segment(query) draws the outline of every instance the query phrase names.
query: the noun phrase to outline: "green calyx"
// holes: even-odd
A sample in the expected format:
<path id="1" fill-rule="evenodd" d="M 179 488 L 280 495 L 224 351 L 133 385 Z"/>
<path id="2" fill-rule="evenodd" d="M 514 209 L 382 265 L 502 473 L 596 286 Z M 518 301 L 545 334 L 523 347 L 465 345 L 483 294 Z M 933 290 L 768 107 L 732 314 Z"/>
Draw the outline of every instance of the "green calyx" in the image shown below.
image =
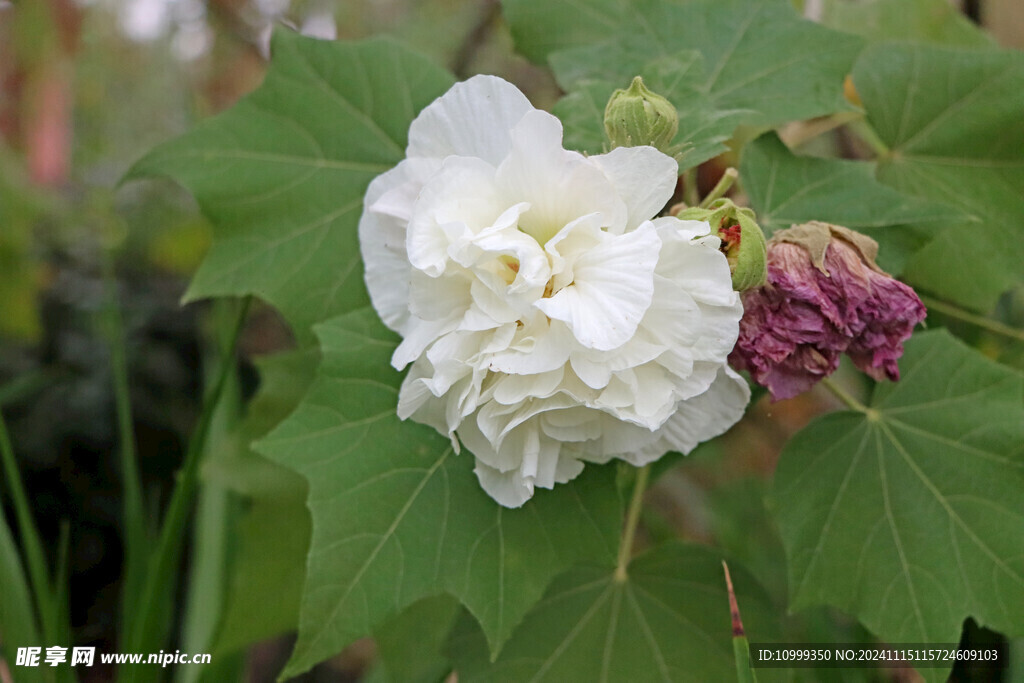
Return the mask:
<path id="1" fill-rule="evenodd" d="M 671 144 L 678 130 L 678 114 L 671 102 L 647 88 L 641 77 L 637 76 L 633 80 L 629 88 L 616 90 L 610 98 L 606 107 L 604 121 L 605 130 L 612 148 L 649 145 L 667 154 L 673 154 Z"/>
<path id="2" fill-rule="evenodd" d="M 712 201 L 709 206 L 687 208 L 677 214 L 677 218 L 684 220 L 698 220 L 708 222 L 722 240 L 722 250 L 729 262 L 734 290 L 741 291 L 765 285 L 767 277 L 767 258 L 765 238 L 755 219 L 755 214 L 751 209 L 737 207 L 728 197 Z"/>

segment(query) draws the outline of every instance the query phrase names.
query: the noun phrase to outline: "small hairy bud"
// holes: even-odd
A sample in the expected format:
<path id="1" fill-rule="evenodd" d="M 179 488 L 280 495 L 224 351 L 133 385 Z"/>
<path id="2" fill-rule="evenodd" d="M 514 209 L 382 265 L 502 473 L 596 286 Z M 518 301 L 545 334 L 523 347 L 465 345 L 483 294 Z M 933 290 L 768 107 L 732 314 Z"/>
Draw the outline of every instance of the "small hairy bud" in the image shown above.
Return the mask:
<path id="1" fill-rule="evenodd" d="M 837 368 L 841 354 L 846 352 L 857 367 L 875 379 L 899 380 L 898 360 L 903 352 L 903 343 L 926 315 L 925 308 L 912 288 L 888 275 L 875 264 L 878 246 L 875 240 L 846 228 L 813 221 L 778 232 L 767 242 L 767 284 L 743 294 L 744 311 L 737 344 L 729 358 L 732 367 L 748 371 L 756 382 L 768 388 L 774 400 L 788 398 L 805 391 Z"/>
<path id="2" fill-rule="evenodd" d="M 648 145 L 667 153 L 678 130 L 678 115 L 674 106 L 665 98 L 653 92 L 645 86 L 641 77 L 637 76 L 633 80 L 629 88 L 616 90 L 609 99 L 605 112 L 604 123 L 606 133 L 612 148 Z"/>

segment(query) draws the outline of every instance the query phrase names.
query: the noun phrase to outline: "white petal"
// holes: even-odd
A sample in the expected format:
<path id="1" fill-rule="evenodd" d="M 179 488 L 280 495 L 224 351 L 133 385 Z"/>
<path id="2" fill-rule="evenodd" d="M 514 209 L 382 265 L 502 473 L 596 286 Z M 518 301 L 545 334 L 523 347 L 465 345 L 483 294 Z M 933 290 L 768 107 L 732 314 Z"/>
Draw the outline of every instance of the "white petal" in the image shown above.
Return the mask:
<path id="1" fill-rule="evenodd" d="M 677 234 L 681 240 L 688 242 L 695 241 L 702 243 L 707 239 L 709 244 L 716 249 L 720 243 L 719 237 L 711 234 L 711 225 L 705 221 L 684 220 L 669 216 L 652 219 L 652 221 L 659 230 L 667 227 Z"/>
<path id="2" fill-rule="evenodd" d="M 598 165 L 610 180 L 627 205 L 626 231 L 633 230 L 643 222 L 655 216 L 663 209 L 674 193 L 678 178 L 678 164 L 674 159 L 649 146 L 619 147 L 606 154 L 589 157 L 590 161 Z"/>
<path id="3" fill-rule="evenodd" d="M 453 155 L 476 157 L 496 165 L 507 155 L 511 145 L 511 131 L 523 116 L 534 109 L 525 96 L 513 85 L 497 77 L 480 75 L 457 84 L 423 110 L 411 124 L 407 157 L 429 157 L 441 159 Z"/>
<path id="4" fill-rule="evenodd" d="M 541 300 L 534 305 L 551 318 L 564 321 L 582 346 L 600 350 L 609 350 L 623 345 L 633 336 L 651 301 L 653 293 L 653 273 L 661 243 L 655 229 L 640 229 L 618 236 L 610 236 L 601 244 L 582 254 L 572 266 L 574 282 L 554 294 L 551 298 Z"/>
<path id="5" fill-rule="evenodd" d="M 727 367 L 719 370 L 717 377 L 706 392 L 678 404 L 676 413 L 665 423 L 659 432 L 660 439 L 656 446 L 640 454 L 648 462 L 658 458 L 670 449 L 687 454 L 700 443 L 722 434 L 742 418 L 750 398 L 749 387 L 744 379 Z"/>
<path id="6" fill-rule="evenodd" d="M 553 370 L 564 365 L 569 358 L 573 341 L 573 337 L 564 323 L 550 320 L 538 313 L 521 328 L 506 351 L 493 354 L 489 361 L 489 370 L 513 374 L 536 374 Z"/>
<path id="7" fill-rule="evenodd" d="M 690 294 L 696 301 L 713 305 L 734 306 L 739 300 L 739 295 L 732 290 L 731 275 L 727 259 L 718 249 L 718 237 L 708 237 L 707 241 L 692 241 L 694 229 L 684 225 L 672 224 L 673 218 L 657 220 L 658 232 L 664 243 L 657 273 L 670 279 Z M 695 223 L 677 220 L 676 224 Z M 707 226 L 706 223 L 696 222 L 698 226 Z"/>
<path id="8" fill-rule="evenodd" d="M 534 495 L 534 482 L 524 479 L 518 470 L 502 472 L 477 460 L 474 472 L 478 478 L 481 486 L 488 495 L 501 505 L 507 508 L 519 508 Z"/>
<path id="9" fill-rule="evenodd" d="M 605 352 L 583 349 L 574 352 L 570 358 L 572 368 L 576 374 L 584 383 L 593 388 L 598 389 L 605 387 L 610 380 L 612 372 L 640 366 L 659 358 L 666 350 L 665 344 L 653 343 L 640 334 L 640 329 L 637 334 L 624 345 L 609 352 Z M 649 317 L 651 313 L 649 309 L 644 319 Z"/>
<path id="10" fill-rule="evenodd" d="M 372 304 L 384 322 L 390 329 L 401 332 L 409 316 L 409 290 L 410 266 L 406 253 L 406 223 L 386 213 L 376 211 L 374 207 L 384 196 L 403 188 L 413 187 L 418 193 L 418 186 L 411 174 L 415 167 L 407 162 L 402 162 L 393 169 L 377 177 L 370 183 L 364 202 L 364 210 L 358 226 L 361 255 L 364 263 L 364 277 Z"/>
<path id="11" fill-rule="evenodd" d="M 547 412 L 539 416 L 544 433 L 556 440 L 566 442 L 581 442 L 593 440 L 601 437 L 601 424 L 596 411 L 581 406 L 564 410 Z"/>
<path id="12" fill-rule="evenodd" d="M 391 365 L 398 370 L 402 370 L 405 366 L 419 358 L 425 350 L 441 336 L 455 329 L 458 323 L 458 317 L 432 321 L 425 321 L 412 317 L 407 325 L 406 334 L 392 356 Z"/>
<path id="13" fill-rule="evenodd" d="M 529 398 L 545 398 L 551 396 L 561 384 L 564 373 L 563 366 L 549 372 L 533 375 L 504 375 L 495 383 L 493 397 L 498 402 L 507 405 L 515 405 Z"/>
<path id="14" fill-rule="evenodd" d="M 532 207 L 520 217 L 519 228 L 543 244 L 573 220 L 591 213 L 601 213 L 603 226 L 621 231 L 626 221 L 626 205 L 619 197 L 610 181 L 600 169 L 578 153 L 562 149 L 562 127 L 557 118 L 543 111 L 531 111 L 524 116 L 513 131 L 513 144 L 509 155 L 497 169 L 496 179 L 507 205 L 526 201 Z"/>
<path id="15" fill-rule="evenodd" d="M 434 159 L 406 159 L 395 168 L 379 177 L 375 181 L 399 169 L 404 178 L 402 182 L 392 185 L 382 193 L 373 189 L 372 182 L 366 198 L 366 206 L 374 212 L 400 219 L 407 222 L 412 218 L 414 206 L 423 187 L 441 167 L 441 162 Z"/>
<path id="16" fill-rule="evenodd" d="M 507 207 L 501 204 L 494 187 L 494 167 L 478 159 L 458 158 L 454 157 L 447 160 L 441 168 L 422 189 L 413 208 L 414 214 L 409 224 L 406 244 L 409 260 L 413 266 L 434 277 L 444 272 L 449 258 L 449 248 L 452 244 L 468 240 L 499 218 Z"/>
<path id="17" fill-rule="evenodd" d="M 570 364 L 577 377 L 588 386 L 595 389 L 601 389 L 607 386 L 612 376 L 612 370 L 608 365 L 600 360 L 592 359 L 581 353 L 575 353 L 570 358 Z M 594 353 L 598 358 L 605 354 Z"/>

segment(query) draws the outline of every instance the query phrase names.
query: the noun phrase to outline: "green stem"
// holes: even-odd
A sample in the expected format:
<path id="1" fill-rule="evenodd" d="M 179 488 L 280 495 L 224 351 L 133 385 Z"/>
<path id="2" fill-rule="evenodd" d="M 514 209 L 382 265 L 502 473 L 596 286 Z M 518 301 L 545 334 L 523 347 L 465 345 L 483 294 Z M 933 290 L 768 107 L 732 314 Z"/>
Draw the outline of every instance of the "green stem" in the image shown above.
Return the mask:
<path id="1" fill-rule="evenodd" d="M 198 424 L 191 437 L 185 459 L 169 504 L 137 608 L 136 620 L 123 649 L 130 652 L 156 651 L 160 647 L 163 636 L 156 631 L 165 625 L 155 621 L 162 616 L 157 608 L 163 592 L 168 590 L 175 574 L 192 502 L 198 482 L 199 466 L 215 411 L 228 380 L 233 374 L 233 360 L 251 300 L 247 298 L 242 306 L 235 324 L 228 351 L 221 363 L 216 381 L 206 398 Z M 133 676 L 136 667 L 125 673 Z"/>
<path id="2" fill-rule="evenodd" d="M 697 167 L 692 167 L 683 172 L 683 180 L 684 202 L 689 207 L 696 207 L 700 202 L 699 196 Z"/>
<path id="3" fill-rule="evenodd" d="M 843 389 L 835 382 L 831 379 L 826 377 L 821 380 L 821 383 L 843 402 L 847 406 L 852 409 L 866 414 L 871 412 L 871 409 L 866 406 Z"/>
<path id="4" fill-rule="evenodd" d="M 30 508 L 4 418 L 0 412 L 0 457 L 2 457 L 4 471 L 17 521 L 21 543 L 35 600 L 37 613 L 40 619 L 43 635 L 50 638 L 56 635 L 52 615 L 52 595 L 47 568 L 46 558 L 37 528 Z"/>
<path id="5" fill-rule="evenodd" d="M 1017 340 L 1024 341 L 1024 330 L 1012 327 L 998 321 L 966 311 L 956 306 L 925 296 L 920 296 L 921 300 L 928 308 L 991 332 Z"/>
<path id="6" fill-rule="evenodd" d="M 700 203 L 700 208 L 708 208 L 712 202 L 724 196 L 731 188 L 738 177 L 738 172 L 735 168 L 729 167 L 725 171 L 716 185 L 712 190 Z"/>
<path id="7" fill-rule="evenodd" d="M 627 568 L 631 558 L 634 540 L 642 509 L 643 497 L 649 479 L 651 464 L 638 469 L 632 497 L 629 506 L 624 529 L 620 542 L 620 547 L 614 576 L 616 581 L 623 582 L 627 580 Z"/>
<path id="8" fill-rule="evenodd" d="M 106 308 L 104 319 L 111 357 L 111 368 L 118 430 L 119 452 L 123 494 L 122 517 L 125 533 L 125 584 L 122 603 L 122 623 L 128 625 L 135 612 L 135 605 L 146 570 L 148 544 L 141 479 L 139 472 L 130 393 L 125 333 L 117 292 L 117 283 L 112 254 L 107 251 L 103 266 L 103 279 L 106 290 Z"/>

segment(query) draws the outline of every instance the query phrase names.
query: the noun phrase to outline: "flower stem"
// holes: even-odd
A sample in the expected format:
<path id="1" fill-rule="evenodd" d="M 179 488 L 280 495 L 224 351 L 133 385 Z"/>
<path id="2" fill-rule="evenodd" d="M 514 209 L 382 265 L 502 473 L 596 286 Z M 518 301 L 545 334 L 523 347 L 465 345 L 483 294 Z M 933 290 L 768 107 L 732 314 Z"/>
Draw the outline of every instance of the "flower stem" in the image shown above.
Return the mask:
<path id="1" fill-rule="evenodd" d="M 708 208 L 712 202 L 724 196 L 731 188 L 738 177 L 738 171 L 732 167 L 728 167 L 716 185 L 712 190 L 700 203 L 700 208 Z"/>
<path id="2" fill-rule="evenodd" d="M 627 578 L 627 567 L 631 558 L 634 539 L 642 508 L 643 498 L 649 478 L 651 466 L 648 464 L 638 470 L 632 497 L 629 506 L 626 521 L 621 539 L 617 563 L 614 575 L 615 580 L 619 582 L 625 582 Z"/>
<path id="3" fill-rule="evenodd" d="M 866 406 L 843 389 L 835 382 L 829 378 L 825 377 L 820 382 L 827 388 L 847 406 L 851 409 L 867 414 L 871 413 L 871 409 Z"/>
<path id="4" fill-rule="evenodd" d="M 1024 341 L 1024 330 L 1012 327 L 998 321 L 966 311 L 958 307 L 929 297 L 921 296 L 921 300 L 928 308 L 994 333 L 1018 340 Z"/>
<path id="5" fill-rule="evenodd" d="M 698 205 L 699 201 L 699 197 L 697 167 L 692 167 L 683 172 L 683 182 L 684 202 L 689 207 L 694 207 Z"/>

